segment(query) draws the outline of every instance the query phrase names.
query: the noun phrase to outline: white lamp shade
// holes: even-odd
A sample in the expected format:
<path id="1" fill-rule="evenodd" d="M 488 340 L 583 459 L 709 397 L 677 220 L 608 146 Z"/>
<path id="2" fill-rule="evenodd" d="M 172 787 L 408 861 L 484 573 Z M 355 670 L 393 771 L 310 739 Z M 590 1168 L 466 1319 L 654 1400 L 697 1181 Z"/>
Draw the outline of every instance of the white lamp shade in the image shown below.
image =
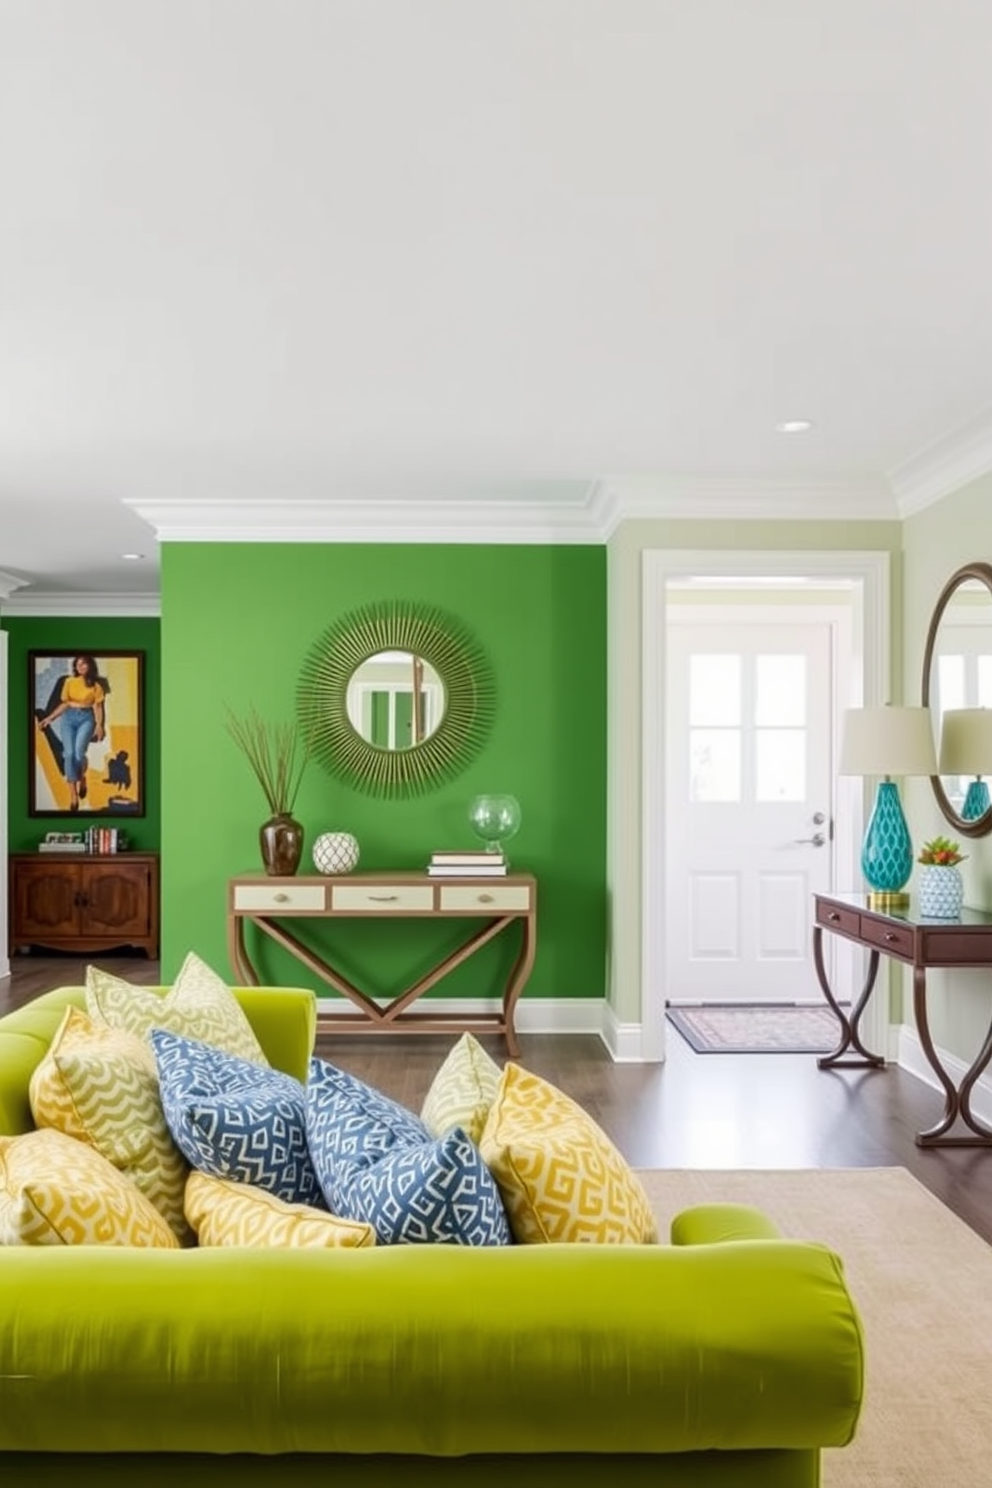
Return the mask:
<path id="1" fill-rule="evenodd" d="M 979 776 L 992 775 L 992 709 L 973 708 L 947 711 L 942 717 L 939 762 L 939 774 L 946 775 Z"/>
<path id="2" fill-rule="evenodd" d="M 849 775 L 931 776 L 938 773 L 932 716 L 929 708 L 886 705 L 849 710 L 845 714 L 839 773 Z"/>

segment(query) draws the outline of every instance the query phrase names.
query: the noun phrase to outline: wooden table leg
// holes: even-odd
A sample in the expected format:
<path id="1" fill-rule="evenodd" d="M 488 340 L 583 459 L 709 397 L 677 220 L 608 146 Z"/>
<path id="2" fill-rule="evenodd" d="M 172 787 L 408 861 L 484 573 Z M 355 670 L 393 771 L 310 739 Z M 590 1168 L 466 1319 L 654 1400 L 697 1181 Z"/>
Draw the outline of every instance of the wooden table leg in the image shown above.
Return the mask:
<path id="1" fill-rule="evenodd" d="M 823 955 L 823 928 L 817 924 L 814 928 L 813 939 L 814 963 L 821 990 L 841 1024 L 841 1038 L 837 1048 L 830 1053 L 817 1059 L 817 1068 L 884 1067 L 885 1059 L 870 1052 L 860 1040 L 859 1025 L 876 980 L 880 956 L 877 950 L 870 951 L 868 969 L 864 985 L 849 1020 L 834 996 L 828 982 Z M 858 1057 L 842 1057 L 848 1049 L 853 1049 Z"/>

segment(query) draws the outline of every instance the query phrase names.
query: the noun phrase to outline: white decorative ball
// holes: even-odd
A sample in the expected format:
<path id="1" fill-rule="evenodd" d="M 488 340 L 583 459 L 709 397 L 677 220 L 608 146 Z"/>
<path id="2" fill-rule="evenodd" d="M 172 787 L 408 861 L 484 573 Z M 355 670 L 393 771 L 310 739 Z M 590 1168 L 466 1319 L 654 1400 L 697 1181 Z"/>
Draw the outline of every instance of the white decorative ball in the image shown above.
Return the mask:
<path id="1" fill-rule="evenodd" d="M 354 869 L 359 859 L 359 845 L 357 840 L 352 834 L 345 832 L 327 832 L 318 836 L 313 847 L 313 861 L 319 872 L 330 875 L 347 873 Z"/>

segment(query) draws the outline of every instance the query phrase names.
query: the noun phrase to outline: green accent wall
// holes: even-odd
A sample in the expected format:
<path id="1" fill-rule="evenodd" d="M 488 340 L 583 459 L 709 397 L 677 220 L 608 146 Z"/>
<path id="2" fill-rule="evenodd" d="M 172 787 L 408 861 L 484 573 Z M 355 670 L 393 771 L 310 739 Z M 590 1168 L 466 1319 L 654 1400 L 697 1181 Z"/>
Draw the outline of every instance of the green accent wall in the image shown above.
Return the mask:
<path id="1" fill-rule="evenodd" d="M 497 688 L 496 722 L 485 745 L 465 771 L 433 792 L 402 802 L 356 793 L 312 762 L 304 775 L 295 813 L 307 830 L 302 871 L 310 871 L 310 849 L 320 831 L 352 831 L 361 845 L 360 870 L 423 869 L 433 849 L 476 845 L 466 816 L 471 798 L 484 791 L 511 792 L 522 804 L 522 827 L 507 847 L 512 866 L 534 872 L 538 880 L 538 955 L 525 995 L 542 998 L 602 998 L 606 991 L 606 552 L 602 545 L 288 544 L 165 544 L 162 553 L 162 625 L 163 977 L 170 981 L 187 951 L 195 950 L 224 976 L 232 976 L 225 935 L 228 878 L 261 869 L 257 832 L 268 811 L 260 788 L 224 726 L 226 706 L 242 713 L 252 706 L 273 723 L 292 720 L 298 673 L 309 648 L 333 620 L 373 601 L 400 600 L 440 607 L 469 627 L 491 660 Z M 333 942 L 335 962 L 363 991 L 396 994 L 416 980 L 465 933 L 464 922 L 296 921 L 301 937 L 321 949 Z M 518 947 L 514 926 L 448 977 L 431 995 L 486 998 L 497 995 Z M 329 990 L 293 958 L 269 942 L 252 941 L 264 980 Z"/>
<path id="2" fill-rule="evenodd" d="M 8 851 L 33 851 L 46 832 L 54 830 L 80 830 L 88 824 L 85 811 L 63 818 L 29 816 L 29 743 L 31 728 L 27 653 L 36 649 L 100 655 L 103 650 L 136 650 L 144 652 L 145 816 L 121 819 L 134 850 L 157 851 L 161 843 L 160 665 L 161 647 L 160 620 L 156 617 L 13 617 L 5 617 L 2 624 L 8 635 Z M 110 818 L 100 817 L 93 821 L 110 825 Z"/>

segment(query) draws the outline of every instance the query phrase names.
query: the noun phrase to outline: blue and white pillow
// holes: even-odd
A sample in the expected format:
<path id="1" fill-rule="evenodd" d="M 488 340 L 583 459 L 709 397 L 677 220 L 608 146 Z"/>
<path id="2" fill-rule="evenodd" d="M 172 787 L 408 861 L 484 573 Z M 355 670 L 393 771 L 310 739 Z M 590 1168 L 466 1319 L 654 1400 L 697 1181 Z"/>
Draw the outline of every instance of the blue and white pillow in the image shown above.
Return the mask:
<path id="1" fill-rule="evenodd" d="M 505 1245 L 513 1240 L 499 1190 L 476 1145 L 457 1127 L 434 1140 L 418 1116 L 372 1087 L 323 1060 L 313 1058 L 307 1086 L 307 1129 L 312 1159 L 329 1208 L 338 1215 L 372 1224 L 378 1243 L 456 1243 L 472 1245 Z"/>
<path id="2" fill-rule="evenodd" d="M 324 1207 L 323 1192 L 312 1163 L 307 1142 L 305 1086 L 288 1074 L 229 1054 L 212 1045 L 155 1028 L 148 1035 L 156 1057 L 163 1111 L 174 1140 L 189 1164 L 210 1175 L 253 1184 L 286 1201 Z"/>

